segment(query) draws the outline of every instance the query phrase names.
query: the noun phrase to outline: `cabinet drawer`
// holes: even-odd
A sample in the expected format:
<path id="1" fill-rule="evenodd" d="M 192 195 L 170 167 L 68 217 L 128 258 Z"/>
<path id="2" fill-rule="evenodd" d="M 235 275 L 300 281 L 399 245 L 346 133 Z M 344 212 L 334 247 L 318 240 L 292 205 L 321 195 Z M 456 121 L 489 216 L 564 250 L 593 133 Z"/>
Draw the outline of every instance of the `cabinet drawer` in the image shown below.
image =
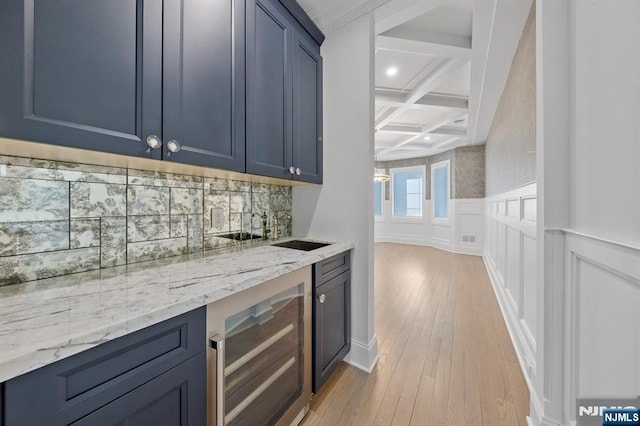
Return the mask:
<path id="1" fill-rule="evenodd" d="M 205 327 L 206 308 L 201 308 L 114 340 L 8 381 L 5 386 L 5 419 L 7 425 L 30 425 L 42 424 L 44 418 L 49 425 L 69 424 L 92 412 L 189 359 L 206 348 Z"/>
<path id="2" fill-rule="evenodd" d="M 350 269 L 350 251 L 345 252 L 319 262 L 314 265 L 314 286 L 317 286 L 327 282 L 333 278 Z"/>
<path id="3" fill-rule="evenodd" d="M 78 421 L 73 423 L 74 426 L 112 425 L 117 424 L 178 426 L 185 425 L 204 425 L 206 421 L 206 355 L 202 353 L 195 357 L 164 373 L 156 378 L 99 409 Z"/>

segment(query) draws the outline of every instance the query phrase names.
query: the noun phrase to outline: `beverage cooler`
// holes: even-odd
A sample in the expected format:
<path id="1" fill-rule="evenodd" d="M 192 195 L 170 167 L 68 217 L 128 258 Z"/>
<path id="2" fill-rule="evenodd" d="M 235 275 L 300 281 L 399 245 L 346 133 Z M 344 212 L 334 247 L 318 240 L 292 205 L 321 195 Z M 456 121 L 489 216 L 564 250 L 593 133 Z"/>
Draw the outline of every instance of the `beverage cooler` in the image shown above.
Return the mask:
<path id="1" fill-rule="evenodd" d="M 208 426 L 221 425 L 254 425 L 294 424 L 299 423 L 307 412 L 311 389 L 311 267 L 306 267 L 271 281 L 237 293 L 207 306 L 207 330 L 209 338 L 208 363 Z"/>

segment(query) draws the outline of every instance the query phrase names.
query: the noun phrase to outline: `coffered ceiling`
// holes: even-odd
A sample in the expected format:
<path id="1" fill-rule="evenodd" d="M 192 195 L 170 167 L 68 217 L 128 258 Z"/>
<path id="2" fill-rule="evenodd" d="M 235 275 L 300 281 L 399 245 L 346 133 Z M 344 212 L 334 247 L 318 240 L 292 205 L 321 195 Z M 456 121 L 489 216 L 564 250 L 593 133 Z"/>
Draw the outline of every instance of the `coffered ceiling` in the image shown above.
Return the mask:
<path id="1" fill-rule="evenodd" d="M 482 143 L 486 140 L 532 0 L 299 0 L 301 5 L 324 32 L 328 33 L 365 14 L 372 13 L 375 21 L 376 38 L 375 51 L 375 148 L 378 160 L 404 159 L 431 155 L 459 146 Z"/>

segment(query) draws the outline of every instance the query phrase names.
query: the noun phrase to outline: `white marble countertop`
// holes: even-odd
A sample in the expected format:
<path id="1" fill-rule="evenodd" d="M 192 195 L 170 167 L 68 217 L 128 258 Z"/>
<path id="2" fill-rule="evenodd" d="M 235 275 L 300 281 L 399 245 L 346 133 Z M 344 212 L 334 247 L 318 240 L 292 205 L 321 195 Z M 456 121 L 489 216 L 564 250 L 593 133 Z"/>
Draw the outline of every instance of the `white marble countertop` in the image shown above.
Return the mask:
<path id="1" fill-rule="evenodd" d="M 328 246 L 308 252 L 268 245 L 241 247 L 222 253 L 210 252 L 112 268 L 8 286 L 0 287 L 0 383 L 25 373 L 119 337 L 181 314 L 353 248 L 351 244 L 335 243 Z"/>

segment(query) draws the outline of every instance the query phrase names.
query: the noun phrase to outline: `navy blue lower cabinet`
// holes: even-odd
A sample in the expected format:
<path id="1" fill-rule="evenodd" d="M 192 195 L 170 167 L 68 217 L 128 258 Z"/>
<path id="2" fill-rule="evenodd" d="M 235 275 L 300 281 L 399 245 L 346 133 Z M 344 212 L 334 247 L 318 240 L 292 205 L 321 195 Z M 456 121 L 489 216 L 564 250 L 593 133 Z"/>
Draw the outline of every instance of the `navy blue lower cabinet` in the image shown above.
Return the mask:
<path id="1" fill-rule="evenodd" d="M 351 279 L 350 264 L 350 253 L 346 252 L 325 260 L 314 265 L 313 312 L 313 333 L 312 390 L 316 394 L 334 371 L 350 350 L 351 333 L 350 290 Z"/>
<path id="2" fill-rule="evenodd" d="M 206 421 L 206 368 L 205 307 L 195 310 L 114 340 L 8 381 L 4 385 L 4 420 L 6 426 L 91 424 L 168 425 L 204 425 Z"/>
<path id="3" fill-rule="evenodd" d="M 140 426 L 206 426 L 206 376 L 203 372 L 206 368 L 206 356 L 203 352 L 189 360 L 159 376 L 72 424 L 79 426 L 123 425 Z"/>

